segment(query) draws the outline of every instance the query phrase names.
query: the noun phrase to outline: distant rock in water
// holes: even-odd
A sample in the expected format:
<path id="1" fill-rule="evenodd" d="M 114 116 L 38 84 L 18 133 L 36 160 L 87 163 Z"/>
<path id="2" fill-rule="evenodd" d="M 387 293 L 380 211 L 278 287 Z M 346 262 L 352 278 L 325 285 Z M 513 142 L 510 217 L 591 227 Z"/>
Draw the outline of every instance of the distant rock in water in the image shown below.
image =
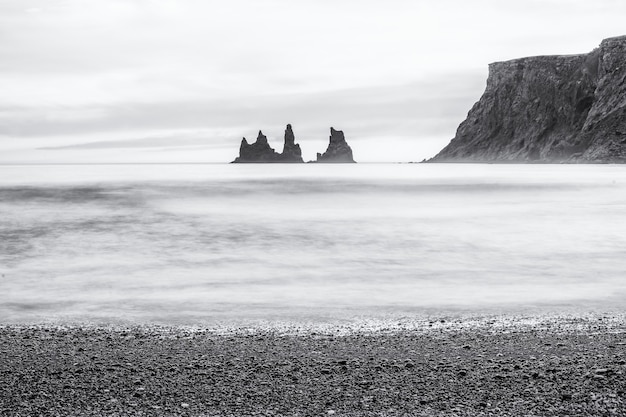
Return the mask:
<path id="1" fill-rule="evenodd" d="M 317 153 L 317 163 L 353 163 L 355 162 L 353 158 L 352 150 L 345 140 L 344 132 L 330 128 L 331 134 L 329 144 L 327 149 L 323 154 Z"/>
<path id="2" fill-rule="evenodd" d="M 250 145 L 244 137 L 241 143 L 239 155 L 232 163 L 303 163 L 301 148 L 299 144 L 295 143 L 295 136 L 292 129 L 292 125 L 288 124 L 285 129 L 283 152 L 278 154 L 269 144 L 266 136 L 260 131 L 255 142 Z M 338 131 L 331 127 L 331 133 L 329 146 L 324 154 L 317 153 L 317 161 L 310 162 L 349 163 L 354 163 L 351 149 L 347 143 L 342 131 Z"/>
<path id="3" fill-rule="evenodd" d="M 266 137 L 260 130 L 259 132 L 256 141 L 250 145 L 244 136 L 240 146 L 240 155 L 232 162 L 237 163 L 251 163 L 260 162 L 264 163 L 273 162 L 279 162 L 280 154 L 276 153 L 274 149 L 270 147 Z"/>
<path id="4" fill-rule="evenodd" d="M 588 54 L 565 56 L 538 56 L 490 64 L 486 89 L 483 95 L 470 111 L 465 121 L 459 126 L 454 139 L 429 162 L 521 162 L 626 163 L 626 36 L 605 39 L 598 48 Z"/>
<path id="5" fill-rule="evenodd" d="M 289 163 L 301 163 L 303 162 L 300 145 L 295 143 L 295 138 L 292 127 L 289 123 L 286 127 L 284 138 L 284 145 L 282 154 L 280 154 L 279 161 Z"/>
<path id="6" fill-rule="evenodd" d="M 232 163 L 302 163 L 303 161 L 299 144 L 295 144 L 295 137 L 291 126 L 289 123 L 286 128 L 285 133 L 283 152 L 280 154 L 270 147 L 266 137 L 260 130 L 256 141 L 250 145 L 244 137 L 241 143 L 239 156 Z"/>

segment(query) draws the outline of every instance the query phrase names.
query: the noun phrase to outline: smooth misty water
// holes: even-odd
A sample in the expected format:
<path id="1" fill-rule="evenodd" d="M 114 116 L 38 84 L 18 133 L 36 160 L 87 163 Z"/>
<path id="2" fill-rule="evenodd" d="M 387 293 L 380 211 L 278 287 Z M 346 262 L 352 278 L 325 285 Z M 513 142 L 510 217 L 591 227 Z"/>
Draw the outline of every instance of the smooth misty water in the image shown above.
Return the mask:
<path id="1" fill-rule="evenodd" d="M 266 319 L 290 320 L 412 314 L 434 311 L 510 311 L 529 308 L 574 309 L 622 308 L 626 299 L 626 166 L 365 164 L 351 165 L 198 165 L 0 166 L 0 323 L 50 321 L 84 321 L 166 323 L 214 323 Z"/>

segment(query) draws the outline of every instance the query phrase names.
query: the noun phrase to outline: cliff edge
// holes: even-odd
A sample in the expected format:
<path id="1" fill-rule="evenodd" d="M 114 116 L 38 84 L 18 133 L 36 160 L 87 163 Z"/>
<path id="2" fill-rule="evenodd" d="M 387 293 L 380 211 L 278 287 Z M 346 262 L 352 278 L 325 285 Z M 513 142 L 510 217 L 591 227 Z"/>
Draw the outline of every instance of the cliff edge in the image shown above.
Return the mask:
<path id="1" fill-rule="evenodd" d="M 626 36 L 604 39 L 598 48 L 588 54 L 564 56 L 537 56 L 490 64 L 486 90 L 458 128 L 454 139 L 429 162 L 519 162 L 626 163 Z"/>

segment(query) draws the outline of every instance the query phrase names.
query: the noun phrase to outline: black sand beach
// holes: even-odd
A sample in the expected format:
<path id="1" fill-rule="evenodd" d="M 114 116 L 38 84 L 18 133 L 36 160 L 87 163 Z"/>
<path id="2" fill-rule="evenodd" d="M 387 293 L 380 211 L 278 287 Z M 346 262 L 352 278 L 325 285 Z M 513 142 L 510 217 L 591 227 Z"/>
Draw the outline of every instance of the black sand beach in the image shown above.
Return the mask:
<path id="1" fill-rule="evenodd" d="M 6 326 L 0 328 L 0 416 L 243 416 L 247 415 L 430 416 L 626 416 L 626 326 L 622 317 L 596 316 L 582 318 L 518 318 L 507 320 L 485 318 L 476 320 L 436 318 L 411 326 L 399 325 L 375 329 L 330 328 L 325 331 L 306 329 L 209 331 L 196 329 L 148 327 L 134 328 Z"/>

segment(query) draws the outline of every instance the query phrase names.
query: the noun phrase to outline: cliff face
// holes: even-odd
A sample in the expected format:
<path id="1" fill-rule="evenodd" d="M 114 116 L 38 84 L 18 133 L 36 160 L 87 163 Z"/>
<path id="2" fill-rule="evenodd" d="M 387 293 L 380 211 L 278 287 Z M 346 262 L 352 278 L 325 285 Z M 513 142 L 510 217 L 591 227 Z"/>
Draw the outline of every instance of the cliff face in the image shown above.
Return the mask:
<path id="1" fill-rule="evenodd" d="M 430 161 L 435 162 L 626 162 L 626 36 L 604 40 L 597 49 L 586 55 L 532 57 L 491 64 L 485 92 L 458 128 L 455 138 Z"/>
<path id="2" fill-rule="evenodd" d="M 255 142 L 250 145 L 245 138 L 242 139 L 239 156 L 232 163 L 302 163 L 303 161 L 299 144 L 295 144 L 295 137 L 291 125 L 288 124 L 285 131 L 283 152 L 279 154 L 270 146 L 265 135 L 260 131 Z"/>
<path id="3" fill-rule="evenodd" d="M 317 163 L 353 163 L 355 162 L 353 158 L 352 150 L 345 140 L 344 133 L 331 127 L 331 134 L 327 150 L 323 154 L 317 153 Z"/>

